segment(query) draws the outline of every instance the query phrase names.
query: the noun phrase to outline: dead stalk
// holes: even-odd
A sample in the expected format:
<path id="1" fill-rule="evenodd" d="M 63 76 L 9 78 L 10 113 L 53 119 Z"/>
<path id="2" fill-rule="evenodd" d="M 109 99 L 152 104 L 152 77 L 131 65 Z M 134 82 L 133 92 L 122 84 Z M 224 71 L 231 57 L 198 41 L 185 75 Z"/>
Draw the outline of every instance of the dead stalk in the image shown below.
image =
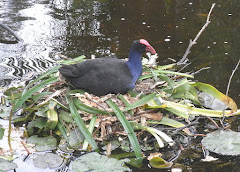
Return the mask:
<path id="1" fill-rule="evenodd" d="M 226 95 L 228 95 L 229 90 L 232 78 L 238 67 L 240 63 L 240 58 L 236 66 L 235 65 L 235 69 L 233 70 L 231 75 L 229 79 L 228 86 L 227 85 Z"/>
<path id="2" fill-rule="evenodd" d="M 198 39 L 202 33 L 206 28 L 211 21 L 210 20 L 210 16 L 214 7 L 215 7 L 215 3 L 213 3 L 211 8 L 208 14 L 207 19 L 205 24 L 201 29 L 196 36 L 193 41 L 190 39 L 190 42 L 187 49 L 186 49 L 185 53 L 182 58 L 178 63 L 179 64 L 186 63 L 184 62 L 188 60 L 186 60 L 188 55 L 189 54 L 190 54 L 192 46 L 196 44 Z"/>

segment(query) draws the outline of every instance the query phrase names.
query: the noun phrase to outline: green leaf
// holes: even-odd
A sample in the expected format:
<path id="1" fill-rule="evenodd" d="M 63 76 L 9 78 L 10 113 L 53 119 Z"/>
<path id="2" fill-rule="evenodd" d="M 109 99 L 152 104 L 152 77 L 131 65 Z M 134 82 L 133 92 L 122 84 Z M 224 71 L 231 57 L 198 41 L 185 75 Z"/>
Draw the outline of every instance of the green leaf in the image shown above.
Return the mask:
<path id="1" fill-rule="evenodd" d="M 0 170 L 5 171 L 13 170 L 17 168 L 17 165 L 14 163 L 0 158 Z"/>
<path id="2" fill-rule="evenodd" d="M 188 83 L 185 84 L 180 86 L 175 89 L 173 95 L 172 93 L 172 98 L 177 99 L 188 99 L 192 100 L 195 104 L 199 105 L 201 104 L 198 100 L 198 95 L 197 90 L 193 86 L 188 84 Z"/>
<path id="3" fill-rule="evenodd" d="M 88 130 L 85 124 L 77 111 L 76 107 L 75 107 L 72 99 L 68 94 L 67 97 L 67 102 L 69 105 L 71 114 L 76 124 L 80 130 L 83 134 L 86 139 L 95 151 L 99 152 L 99 150 L 95 141 L 92 135 L 91 134 Z"/>
<path id="4" fill-rule="evenodd" d="M 0 140 L 3 138 L 5 129 L 1 127 L 0 128 Z"/>
<path id="5" fill-rule="evenodd" d="M 51 136 L 43 137 L 39 137 L 36 135 L 34 135 L 32 136 L 27 139 L 27 143 L 31 143 L 36 145 L 35 147 L 37 151 L 46 151 L 55 149 L 57 145 L 57 141 L 55 137 Z"/>
<path id="6" fill-rule="evenodd" d="M 219 91 L 214 87 L 208 84 L 203 83 L 199 82 L 197 82 L 191 85 L 194 86 L 198 88 L 198 89 L 211 95 L 221 101 L 225 103 L 228 107 L 234 111 L 237 111 L 237 106 L 235 102 L 229 97 Z"/>
<path id="7" fill-rule="evenodd" d="M 141 106 L 145 104 L 155 97 L 156 95 L 156 93 L 151 93 L 153 94 L 150 94 L 133 103 L 131 105 L 124 109 L 124 111 L 128 111 L 137 107 Z"/>
<path id="8" fill-rule="evenodd" d="M 53 68 L 45 72 L 45 73 L 38 77 L 34 80 L 30 82 L 29 83 L 25 88 L 23 92 L 24 95 L 27 90 L 29 88 L 34 84 L 41 80 L 47 76 L 48 76 L 53 73 L 56 73 L 60 67 L 61 66 L 57 66 Z"/>
<path id="9" fill-rule="evenodd" d="M 178 103 L 163 100 L 159 101 L 158 99 L 156 99 L 148 102 L 148 104 L 147 108 L 163 108 L 181 117 L 188 119 L 188 118 L 191 113 L 191 115 L 200 116 L 198 115 L 213 117 L 220 117 L 227 116 L 225 117 L 238 115 L 240 114 L 240 110 L 237 110 L 237 111 L 233 113 L 232 110 L 227 110 L 223 112 L 224 111 L 218 110 L 212 110 L 197 108 L 185 105 Z"/>
<path id="10" fill-rule="evenodd" d="M 135 155 L 139 164 L 141 164 L 143 159 L 143 156 L 141 150 L 140 145 L 135 134 L 133 129 L 123 113 L 117 106 L 116 104 L 111 101 L 111 99 L 109 99 L 106 101 L 109 106 L 110 107 L 111 107 L 114 112 L 123 126 L 124 128 L 124 129 L 128 135 L 129 140 L 135 153 Z"/>
<path id="11" fill-rule="evenodd" d="M 108 158 L 107 156 L 101 155 L 95 152 L 90 152 L 92 153 L 88 153 L 81 156 L 77 159 L 73 161 L 72 161 L 70 165 L 75 172 L 90 172 L 88 171 L 95 172 L 104 172 L 109 171 L 120 172 L 131 171 L 128 167 L 124 167 L 122 164 L 129 161 L 128 159 L 120 160 L 119 160 L 112 158 Z"/>
<path id="12" fill-rule="evenodd" d="M 104 110 L 99 110 L 99 109 L 88 106 L 84 104 L 78 99 L 73 99 L 74 104 L 78 110 L 79 110 L 92 114 L 96 114 L 109 115 L 109 112 L 103 111 Z"/>
<path id="13" fill-rule="evenodd" d="M 147 121 L 148 123 L 153 124 L 160 124 L 169 126 L 177 128 L 183 127 L 186 126 L 182 123 L 172 119 L 165 117 L 164 117 L 160 120 L 162 121 Z"/>
<path id="14" fill-rule="evenodd" d="M 0 118 L 5 118 L 9 117 L 11 111 L 11 107 L 9 107 L 5 105 L 0 105 Z"/>
<path id="15" fill-rule="evenodd" d="M 62 120 L 59 120 L 57 126 L 57 127 L 66 141 L 69 142 L 69 140 L 67 134 L 67 130 L 64 125 L 61 121 Z"/>
<path id="16" fill-rule="evenodd" d="M 44 154 L 37 154 L 35 158 L 33 159 L 33 163 L 35 166 L 35 167 L 44 169 L 45 168 L 49 167 L 50 169 L 59 167 L 61 166 L 63 162 L 63 158 L 62 158 L 56 154 L 49 152 L 48 152 Z"/>
<path id="17" fill-rule="evenodd" d="M 12 110 L 13 110 L 14 113 L 19 107 L 20 109 L 20 105 L 21 107 L 23 103 L 35 93 L 41 89 L 42 88 L 49 84 L 56 82 L 58 80 L 57 77 L 52 77 L 54 78 L 50 78 L 46 80 L 31 88 L 22 95 L 20 99 L 18 99 L 18 100 L 14 105 Z"/>
<path id="18" fill-rule="evenodd" d="M 170 168 L 173 164 L 173 162 L 168 162 L 163 159 L 160 157 L 155 157 L 150 160 L 150 165 L 155 168 L 163 169 Z"/>
<path id="19" fill-rule="evenodd" d="M 51 130 L 52 130 L 57 126 L 58 120 L 58 116 L 57 112 L 53 109 L 49 109 L 47 112 L 47 118 L 48 118 L 46 126 L 48 128 Z"/>
<path id="20" fill-rule="evenodd" d="M 206 137 L 203 138 L 201 142 L 205 148 L 215 153 L 223 155 L 229 155 L 233 156 L 240 155 L 240 132 L 236 132 L 229 130 L 218 130 L 211 133 L 208 133 Z"/>
<path id="21" fill-rule="evenodd" d="M 58 61 L 58 63 L 65 64 L 67 65 L 79 63 L 83 61 L 84 61 L 85 56 L 83 55 L 80 56 L 73 59 L 67 60 Z"/>

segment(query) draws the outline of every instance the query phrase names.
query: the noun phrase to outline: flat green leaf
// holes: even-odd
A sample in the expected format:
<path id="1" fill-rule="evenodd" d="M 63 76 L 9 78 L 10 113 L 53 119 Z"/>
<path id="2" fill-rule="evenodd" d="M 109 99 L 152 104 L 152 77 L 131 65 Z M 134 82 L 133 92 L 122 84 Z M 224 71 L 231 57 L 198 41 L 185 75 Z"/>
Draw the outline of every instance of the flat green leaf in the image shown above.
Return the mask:
<path id="1" fill-rule="evenodd" d="M 0 118 L 5 118 L 9 117 L 11 109 L 12 108 L 5 105 L 0 105 Z"/>
<path id="2" fill-rule="evenodd" d="M 160 157 L 155 157 L 150 160 L 150 165 L 155 168 L 163 169 L 170 168 L 173 164 L 173 162 L 168 162 L 163 159 Z"/>
<path id="3" fill-rule="evenodd" d="M 23 103 L 35 93 L 41 89 L 42 88 L 49 84 L 56 82 L 58 80 L 57 77 L 52 77 L 54 78 L 50 78 L 29 89 L 29 90 L 25 92 L 25 95 L 24 93 L 20 99 L 18 99 L 18 100 L 14 105 L 12 110 L 15 112 L 17 109 L 21 107 Z"/>
<path id="4" fill-rule="evenodd" d="M 46 120 L 43 118 L 37 118 L 35 119 L 34 119 L 28 123 L 27 128 L 29 129 L 34 127 L 38 127 L 37 128 L 41 129 L 45 127 L 46 127 Z"/>
<path id="5" fill-rule="evenodd" d="M 0 170 L 5 171 L 13 170 L 17 168 L 17 165 L 14 163 L 0 158 Z"/>
<path id="6" fill-rule="evenodd" d="M 38 135 L 34 135 L 32 136 L 27 139 L 27 143 L 30 143 L 35 144 L 35 147 L 37 151 L 45 151 L 52 150 L 56 148 L 57 142 L 56 138 L 52 137 L 54 136 L 40 137 L 36 136 Z"/>
<path id="7" fill-rule="evenodd" d="M 194 86 L 200 90 L 209 94 L 221 101 L 225 103 L 228 107 L 234 111 L 237 111 L 237 106 L 235 102 L 229 97 L 219 91 L 214 87 L 208 84 L 203 83 L 199 82 L 197 82 L 191 85 Z"/>
<path id="8" fill-rule="evenodd" d="M 68 123 L 73 123 L 73 119 L 71 115 L 72 114 L 70 114 L 67 112 L 63 110 L 61 110 L 59 115 L 59 119 L 60 118 L 64 121 Z"/>
<path id="9" fill-rule="evenodd" d="M 59 167 L 61 166 L 63 162 L 63 158 L 62 158 L 56 154 L 49 152 L 48 152 L 44 154 L 37 154 L 35 158 L 33 159 L 33 163 L 35 166 L 35 167 L 44 169 L 45 168 L 49 167 L 50 169 Z"/>
<path id="10" fill-rule="evenodd" d="M 110 107 L 111 107 L 114 112 L 123 126 L 124 128 L 124 129 L 128 135 L 129 140 L 135 153 L 135 155 L 139 164 L 141 164 L 143 159 L 143 157 L 139 142 L 138 141 L 136 136 L 132 127 L 121 110 L 120 110 L 116 104 L 111 101 L 111 99 L 109 99 L 106 101 L 109 106 Z"/>
<path id="11" fill-rule="evenodd" d="M 198 100 L 198 95 L 197 90 L 193 86 L 188 84 L 188 83 L 185 84 L 180 86 L 175 89 L 173 95 L 172 93 L 172 98 L 177 99 L 188 99 L 192 100 L 195 104 L 199 105 L 201 104 Z"/>
<path id="12" fill-rule="evenodd" d="M 73 161 L 72 161 L 70 165 L 75 172 L 89 172 L 87 171 L 96 172 L 104 172 L 108 171 L 121 172 L 131 171 L 128 167 L 124 167 L 123 165 L 125 162 L 129 162 L 129 160 L 127 159 L 119 160 L 112 158 L 108 158 L 107 156 L 101 155 L 95 152 L 90 152 L 92 153 L 88 153 L 81 156 L 77 159 Z"/>
<path id="13" fill-rule="evenodd" d="M 230 156 L 240 155 L 240 132 L 236 132 L 229 130 L 218 130 L 211 133 L 208 133 L 206 137 L 203 138 L 201 142 L 205 148 L 215 153 L 223 155 L 232 155 Z"/>

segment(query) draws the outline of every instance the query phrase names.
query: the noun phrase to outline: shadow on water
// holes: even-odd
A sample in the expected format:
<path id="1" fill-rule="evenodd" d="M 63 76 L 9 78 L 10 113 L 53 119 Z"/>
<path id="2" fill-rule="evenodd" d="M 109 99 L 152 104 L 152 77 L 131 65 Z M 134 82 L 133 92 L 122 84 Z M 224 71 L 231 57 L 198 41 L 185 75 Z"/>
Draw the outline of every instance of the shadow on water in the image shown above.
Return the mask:
<path id="1" fill-rule="evenodd" d="M 16 83 L 21 83 L 23 78 L 31 73 L 32 77 L 56 65 L 56 60 L 59 60 L 58 53 L 71 57 L 76 57 L 83 54 L 89 57 L 93 54 L 98 57 L 115 54 L 122 58 L 127 57 L 129 47 L 132 40 L 142 38 L 147 39 L 157 51 L 159 55 L 159 64 L 173 63 L 169 58 L 177 60 L 181 59 L 188 45 L 190 39 L 193 39 L 204 24 L 213 0 L 207 1 L 197 0 L 193 1 L 187 0 L 143 0 L 135 1 L 123 0 L 119 1 L 107 0 L 92 1 L 78 0 L 45 0 L 39 1 L 27 0 L 23 1 L 5 0 L 1 0 L 0 5 L 0 22 L 14 30 L 23 41 L 18 43 L 14 42 L 11 43 L 11 36 L 6 30 L 1 30 L 0 35 L 0 86 L 14 85 Z M 215 86 L 224 93 L 226 90 L 228 80 L 239 58 L 240 44 L 240 12 L 239 0 L 218 0 L 215 8 L 211 17 L 211 23 L 201 36 L 197 44 L 193 48 L 191 53 L 188 57 L 191 63 L 184 71 L 196 72 L 204 67 L 211 67 L 210 69 L 201 71 L 196 77 L 197 80 L 211 84 Z M 238 104 L 240 103 L 238 86 L 240 81 L 239 76 L 239 69 L 233 78 L 229 96 L 233 98 Z"/>

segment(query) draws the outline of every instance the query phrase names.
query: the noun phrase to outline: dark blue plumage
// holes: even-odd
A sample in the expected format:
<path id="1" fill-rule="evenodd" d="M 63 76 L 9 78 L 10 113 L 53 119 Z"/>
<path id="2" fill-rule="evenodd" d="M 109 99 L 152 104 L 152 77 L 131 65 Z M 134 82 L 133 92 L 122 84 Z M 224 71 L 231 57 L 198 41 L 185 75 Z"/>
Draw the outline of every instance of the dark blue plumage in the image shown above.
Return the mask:
<path id="1" fill-rule="evenodd" d="M 105 95 L 111 93 L 115 94 L 119 93 L 124 94 L 129 90 L 134 88 L 136 82 L 141 75 L 142 71 L 141 54 L 145 52 L 151 52 L 152 54 L 156 54 L 156 52 L 152 46 L 145 40 L 141 39 L 142 40 L 137 40 L 132 43 L 129 53 L 129 60 L 127 61 L 115 58 L 100 58 L 89 60 L 84 61 L 84 62 L 72 65 L 62 65 L 59 71 L 64 78 L 75 88 L 84 89 L 93 94 L 99 96 Z"/>

